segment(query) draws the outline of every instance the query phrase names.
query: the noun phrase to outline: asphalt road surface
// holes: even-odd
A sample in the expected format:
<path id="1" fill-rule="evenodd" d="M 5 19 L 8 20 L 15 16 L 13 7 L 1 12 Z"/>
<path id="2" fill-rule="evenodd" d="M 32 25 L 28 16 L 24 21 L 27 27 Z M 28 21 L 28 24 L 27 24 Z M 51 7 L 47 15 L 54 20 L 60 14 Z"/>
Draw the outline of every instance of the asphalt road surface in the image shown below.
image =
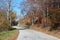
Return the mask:
<path id="1" fill-rule="evenodd" d="M 19 30 L 19 34 L 17 40 L 60 40 L 60 39 L 57 38 L 43 33 L 32 30 L 27 29 L 25 30 Z"/>

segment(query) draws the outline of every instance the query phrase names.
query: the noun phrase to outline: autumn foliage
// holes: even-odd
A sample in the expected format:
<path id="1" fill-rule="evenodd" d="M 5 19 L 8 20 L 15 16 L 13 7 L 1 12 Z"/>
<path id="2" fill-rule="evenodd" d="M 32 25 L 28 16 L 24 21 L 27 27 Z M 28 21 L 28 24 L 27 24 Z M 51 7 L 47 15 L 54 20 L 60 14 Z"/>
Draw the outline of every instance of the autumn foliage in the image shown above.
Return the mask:
<path id="1" fill-rule="evenodd" d="M 59 0 L 27 0 L 27 2 L 24 2 L 20 4 L 25 5 L 23 6 L 22 13 L 24 14 L 23 12 L 27 12 L 27 15 L 23 19 L 22 18 L 20 22 L 22 22 L 23 21 L 23 24 L 25 22 L 25 25 L 27 22 L 29 23 L 32 24 L 33 22 L 34 24 L 38 24 L 39 23 L 39 24 L 47 25 L 46 27 L 49 26 L 50 28 L 49 31 L 58 29 L 60 27 L 60 8 L 59 7 L 60 7 L 60 3 L 59 3 Z M 28 11 L 26 11 L 26 8 Z M 27 8 L 29 8 L 28 10 Z M 25 6 L 25 7 L 24 7 Z M 28 21 L 29 21 L 29 22 Z M 42 27 L 42 26 L 41 27 Z"/>
<path id="2" fill-rule="evenodd" d="M 11 29 L 10 23 L 8 22 L 7 17 L 6 11 L 0 11 L 0 32 L 3 31 L 7 31 Z M 11 22 L 15 20 L 16 16 L 16 14 L 14 13 L 11 14 L 12 19 Z M 12 14 L 13 14 L 13 15 L 12 16 Z"/>

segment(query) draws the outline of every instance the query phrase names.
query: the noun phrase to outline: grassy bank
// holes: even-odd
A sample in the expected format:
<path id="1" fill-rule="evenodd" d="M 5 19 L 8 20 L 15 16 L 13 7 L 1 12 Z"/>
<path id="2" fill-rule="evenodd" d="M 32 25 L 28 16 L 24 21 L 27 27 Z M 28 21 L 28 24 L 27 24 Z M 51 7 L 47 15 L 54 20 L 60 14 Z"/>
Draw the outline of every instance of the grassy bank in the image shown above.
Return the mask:
<path id="1" fill-rule="evenodd" d="M 18 31 L 16 30 L 10 30 L 12 31 L 5 32 L 1 32 L 0 35 L 0 40 L 15 40 L 18 34 Z"/>

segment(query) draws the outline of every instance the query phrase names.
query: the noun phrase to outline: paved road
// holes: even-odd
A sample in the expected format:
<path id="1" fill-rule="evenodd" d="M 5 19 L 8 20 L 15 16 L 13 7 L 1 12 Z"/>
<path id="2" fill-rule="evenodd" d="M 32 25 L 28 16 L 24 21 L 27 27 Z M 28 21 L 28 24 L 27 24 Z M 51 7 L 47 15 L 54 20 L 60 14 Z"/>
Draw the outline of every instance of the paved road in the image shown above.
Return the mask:
<path id="1" fill-rule="evenodd" d="M 60 40 L 60 39 L 53 37 L 43 33 L 39 32 L 38 32 L 31 30 L 25 29 L 27 30 L 19 30 L 19 35 L 17 39 L 18 40 Z"/>

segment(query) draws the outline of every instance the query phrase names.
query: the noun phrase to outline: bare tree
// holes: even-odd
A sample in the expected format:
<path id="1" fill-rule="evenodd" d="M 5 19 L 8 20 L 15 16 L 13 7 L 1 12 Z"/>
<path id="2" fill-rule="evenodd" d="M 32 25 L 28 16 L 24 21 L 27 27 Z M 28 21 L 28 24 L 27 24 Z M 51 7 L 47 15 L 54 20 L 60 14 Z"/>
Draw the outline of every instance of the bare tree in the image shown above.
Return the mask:
<path id="1" fill-rule="evenodd" d="M 11 18 L 10 13 L 11 9 L 10 11 L 11 5 L 11 0 L 5 0 L 6 2 L 7 14 L 7 19 L 10 23 L 11 25 Z"/>
<path id="2" fill-rule="evenodd" d="M 39 12 L 41 8 L 41 3 L 40 2 L 42 1 L 38 0 L 27 0 L 27 2 L 20 3 L 23 5 L 23 10 L 21 11 L 24 11 L 31 14 L 32 18 L 32 26 L 34 24 L 35 16 L 33 15 L 38 14 L 39 14 Z M 26 11 L 26 10 L 27 10 L 28 11 Z"/>
<path id="3" fill-rule="evenodd" d="M 13 11 L 13 7 L 14 7 L 16 6 L 12 4 L 13 0 L 0 0 L 0 5 L 1 3 L 0 8 L 1 9 L 2 9 L 6 11 L 7 19 L 8 23 L 12 24 L 11 23 L 11 12 Z"/>

